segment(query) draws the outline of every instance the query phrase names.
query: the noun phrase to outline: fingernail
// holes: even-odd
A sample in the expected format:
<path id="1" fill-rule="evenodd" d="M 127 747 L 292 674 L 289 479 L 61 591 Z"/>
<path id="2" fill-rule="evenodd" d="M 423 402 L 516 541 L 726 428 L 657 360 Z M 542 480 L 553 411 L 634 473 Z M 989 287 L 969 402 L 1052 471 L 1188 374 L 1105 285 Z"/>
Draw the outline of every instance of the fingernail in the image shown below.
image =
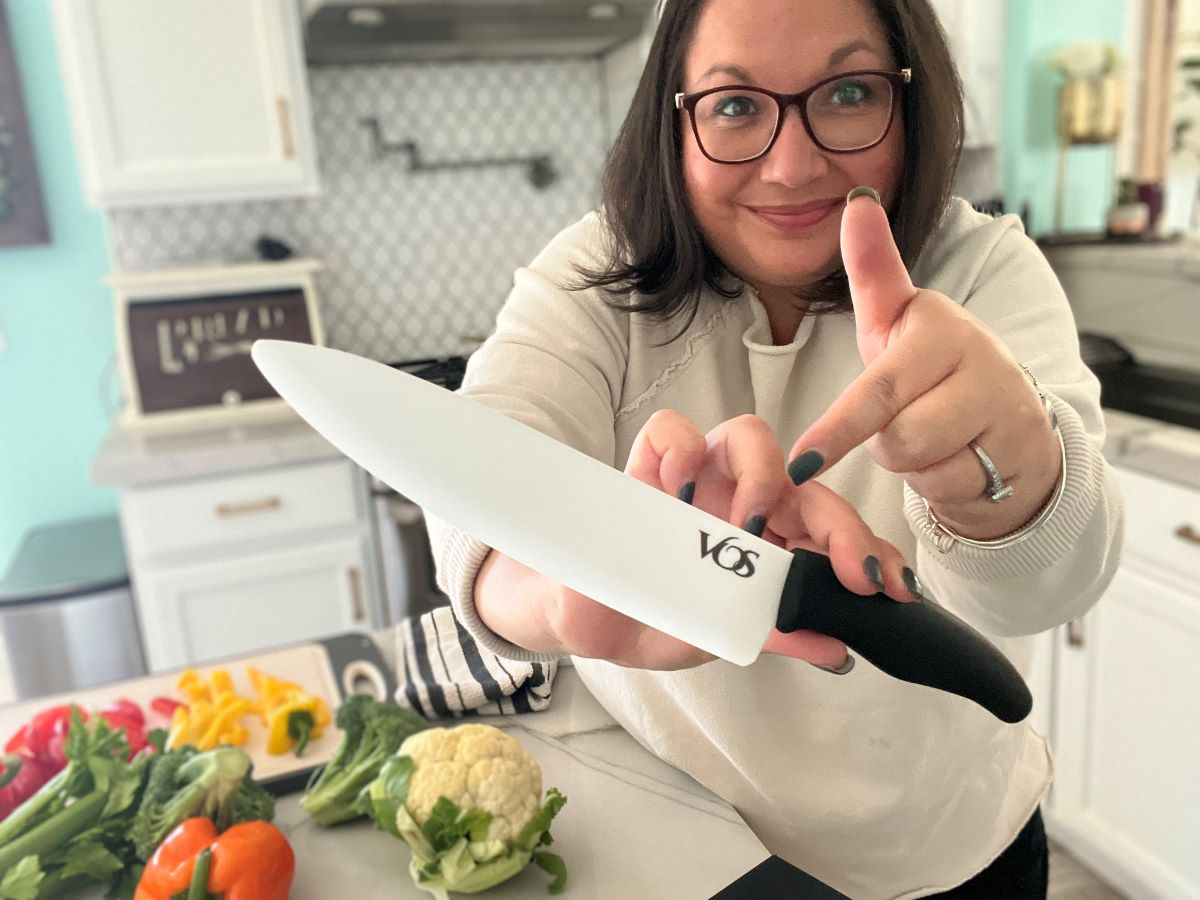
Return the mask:
<path id="1" fill-rule="evenodd" d="M 795 485 L 799 485 L 810 479 L 824 464 L 824 456 L 816 450 L 807 450 L 790 462 L 787 469 L 789 477 Z"/>
<path id="2" fill-rule="evenodd" d="M 859 197 L 867 196 L 873 199 L 878 205 L 882 206 L 881 197 L 877 190 L 869 186 L 864 185 L 853 188 L 847 195 L 847 204 Z"/>
<path id="3" fill-rule="evenodd" d="M 695 481 L 689 481 L 682 486 L 678 492 L 677 497 L 688 505 L 692 504 L 694 498 L 696 487 Z"/>
<path id="4" fill-rule="evenodd" d="M 863 562 L 863 568 L 865 573 L 868 578 L 878 589 L 881 593 L 885 591 L 885 585 L 883 579 L 882 568 L 879 559 L 873 555 L 868 555 Z"/>
<path id="5" fill-rule="evenodd" d="M 767 518 L 762 515 L 754 515 L 749 518 L 743 526 L 744 530 L 758 537 L 762 537 L 764 531 L 767 523 Z"/>
<path id="6" fill-rule="evenodd" d="M 855 667 L 855 659 L 848 652 L 845 661 L 838 667 L 829 666 L 813 663 L 812 665 L 817 668 L 835 675 L 846 675 Z"/>
<path id="7" fill-rule="evenodd" d="M 907 566 L 902 569 L 902 576 L 905 586 L 915 599 L 924 600 L 926 599 L 922 586 L 915 572 Z"/>

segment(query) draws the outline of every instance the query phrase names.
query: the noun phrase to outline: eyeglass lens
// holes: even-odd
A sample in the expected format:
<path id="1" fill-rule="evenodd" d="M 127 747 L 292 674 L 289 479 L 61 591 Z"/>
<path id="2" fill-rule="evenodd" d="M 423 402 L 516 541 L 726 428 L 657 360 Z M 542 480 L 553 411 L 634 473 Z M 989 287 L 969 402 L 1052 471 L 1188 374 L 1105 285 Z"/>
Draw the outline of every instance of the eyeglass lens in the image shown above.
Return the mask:
<path id="1" fill-rule="evenodd" d="M 892 112 L 892 84 L 885 76 L 861 73 L 820 86 L 807 100 L 806 112 L 813 139 L 826 149 L 837 151 L 856 150 L 876 144 L 887 131 Z M 770 143 L 778 121 L 779 107 L 772 97 L 751 89 L 734 89 L 714 92 L 703 97 L 696 103 L 693 115 L 700 143 L 707 154 L 718 160 L 732 162 L 750 159 L 760 155 Z"/>

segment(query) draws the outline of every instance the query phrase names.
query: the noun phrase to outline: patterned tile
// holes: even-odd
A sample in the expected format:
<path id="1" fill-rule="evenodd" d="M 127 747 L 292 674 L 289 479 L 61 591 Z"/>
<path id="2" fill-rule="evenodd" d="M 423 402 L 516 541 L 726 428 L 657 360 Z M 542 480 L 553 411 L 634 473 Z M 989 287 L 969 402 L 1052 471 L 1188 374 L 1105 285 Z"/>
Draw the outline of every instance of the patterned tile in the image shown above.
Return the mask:
<path id="1" fill-rule="evenodd" d="M 460 353 L 474 348 L 469 338 L 487 334 L 511 286 L 514 270 L 530 261 L 556 233 L 594 207 L 607 144 L 600 63 L 593 60 L 519 61 L 312 67 L 308 72 L 323 191 L 317 198 L 114 210 L 107 217 L 115 264 L 126 270 L 253 259 L 256 238 L 266 233 L 325 263 L 317 281 L 328 341 L 337 348 L 387 361 Z M 543 191 L 533 187 L 520 166 L 411 174 L 404 154 L 375 160 L 370 136 L 359 120 L 376 116 L 388 141 L 416 140 L 425 161 L 549 155 L 559 177 Z"/>

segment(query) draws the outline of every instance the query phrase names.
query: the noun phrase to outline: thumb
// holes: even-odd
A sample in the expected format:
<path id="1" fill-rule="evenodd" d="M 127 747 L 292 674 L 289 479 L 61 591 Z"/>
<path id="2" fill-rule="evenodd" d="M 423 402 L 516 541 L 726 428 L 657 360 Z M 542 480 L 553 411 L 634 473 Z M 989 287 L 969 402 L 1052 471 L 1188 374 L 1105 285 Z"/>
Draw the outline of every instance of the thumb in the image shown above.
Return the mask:
<path id="1" fill-rule="evenodd" d="M 870 188 L 855 188 L 850 194 L 842 218 L 840 235 L 842 256 L 853 304 L 858 342 L 863 361 L 868 364 L 885 348 L 891 331 L 916 292 L 895 242 L 886 213 L 879 201 L 878 193 Z"/>

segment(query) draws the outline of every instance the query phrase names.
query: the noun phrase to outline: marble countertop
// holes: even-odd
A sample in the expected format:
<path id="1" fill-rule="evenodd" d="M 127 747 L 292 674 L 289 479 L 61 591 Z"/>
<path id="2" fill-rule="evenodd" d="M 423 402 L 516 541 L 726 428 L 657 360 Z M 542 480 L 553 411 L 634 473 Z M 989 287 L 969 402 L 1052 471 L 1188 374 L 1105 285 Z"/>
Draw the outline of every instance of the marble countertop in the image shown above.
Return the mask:
<path id="1" fill-rule="evenodd" d="M 131 432 L 116 425 L 112 426 L 93 459 L 91 476 L 94 483 L 125 488 L 149 483 L 211 476 L 249 469 L 316 461 L 343 456 L 338 450 L 298 417 L 198 430 Z"/>
<path id="2" fill-rule="evenodd" d="M 1200 491 L 1200 430 L 1166 423 L 1136 415 L 1113 410 L 1105 410 L 1107 434 L 1104 450 L 1106 458 L 1115 465 L 1134 470 Z"/>

